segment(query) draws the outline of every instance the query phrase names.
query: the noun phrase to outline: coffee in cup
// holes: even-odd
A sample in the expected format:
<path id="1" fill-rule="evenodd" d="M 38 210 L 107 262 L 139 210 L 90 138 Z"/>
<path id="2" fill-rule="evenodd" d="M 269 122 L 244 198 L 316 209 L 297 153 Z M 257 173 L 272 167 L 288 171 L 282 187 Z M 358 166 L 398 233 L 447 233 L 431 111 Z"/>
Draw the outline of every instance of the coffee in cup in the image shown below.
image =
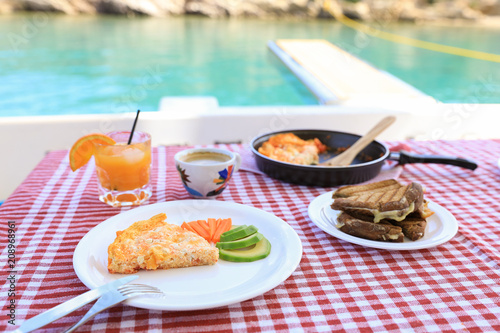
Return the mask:
<path id="1" fill-rule="evenodd" d="M 214 152 L 194 152 L 181 157 L 181 160 L 187 163 L 197 164 L 204 165 L 209 165 L 216 164 L 229 161 L 231 157 L 225 154 L 218 153 Z"/>
<path id="2" fill-rule="evenodd" d="M 223 192 L 232 176 L 239 168 L 241 164 L 241 158 L 239 154 L 228 150 L 213 148 L 194 148 L 178 152 L 174 157 L 178 173 L 185 188 L 192 197 L 197 198 L 214 198 Z"/>

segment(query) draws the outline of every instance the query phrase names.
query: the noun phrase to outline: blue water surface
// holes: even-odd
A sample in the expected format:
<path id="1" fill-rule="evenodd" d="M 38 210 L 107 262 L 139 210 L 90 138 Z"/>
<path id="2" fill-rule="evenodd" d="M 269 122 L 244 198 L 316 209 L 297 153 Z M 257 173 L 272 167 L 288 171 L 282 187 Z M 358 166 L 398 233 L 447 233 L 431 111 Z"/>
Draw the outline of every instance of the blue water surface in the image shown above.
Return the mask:
<path id="1" fill-rule="evenodd" d="M 313 38 L 326 39 L 378 67 L 389 72 L 443 102 L 474 103 L 500 103 L 500 72 L 496 63 L 437 53 L 366 36 L 332 20 L 290 21 L 284 20 L 230 19 L 211 19 L 202 17 L 130 18 L 115 16 L 70 16 L 32 13 L 30 14 L 1 16 L 0 24 L 0 116 L 13 116 L 132 112 L 139 108 L 143 110 L 157 110 L 161 98 L 165 96 L 215 96 L 221 106 L 312 105 L 318 104 L 316 99 L 274 55 L 267 47 L 267 41 L 283 38 Z M 500 54 L 500 44 L 496 39 L 500 30 L 494 28 L 421 26 L 410 24 L 386 24 L 384 30 L 414 38 L 466 48 Z"/>

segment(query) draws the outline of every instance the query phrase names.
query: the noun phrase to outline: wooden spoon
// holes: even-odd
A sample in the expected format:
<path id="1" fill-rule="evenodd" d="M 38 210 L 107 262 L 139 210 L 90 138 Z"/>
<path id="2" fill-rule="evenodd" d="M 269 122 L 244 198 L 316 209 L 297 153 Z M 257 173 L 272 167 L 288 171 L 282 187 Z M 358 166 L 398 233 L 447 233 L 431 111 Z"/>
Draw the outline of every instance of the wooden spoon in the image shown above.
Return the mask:
<path id="1" fill-rule="evenodd" d="M 374 126 L 370 131 L 360 138 L 350 147 L 346 150 L 340 154 L 319 164 L 321 166 L 346 166 L 350 165 L 359 152 L 363 149 L 369 144 L 381 133 L 392 124 L 396 120 L 396 116 L 387 116 Z"/>

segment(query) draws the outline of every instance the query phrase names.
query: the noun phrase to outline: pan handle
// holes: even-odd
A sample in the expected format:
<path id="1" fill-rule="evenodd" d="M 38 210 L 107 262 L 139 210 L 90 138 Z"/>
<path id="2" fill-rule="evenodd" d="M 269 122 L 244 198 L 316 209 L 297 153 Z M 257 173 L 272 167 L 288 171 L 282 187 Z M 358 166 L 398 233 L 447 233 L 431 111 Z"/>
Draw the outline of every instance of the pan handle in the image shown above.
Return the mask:
<path id="1" fill-rule="evenodd" d="M 456 157 L 433 155 L 423 155 L 415 154 L 402 150 L 399 152 L 391 152 L 389 159 L 398 161 L 401 165 L 413 163 L 433 163 L 453 165 L 472 170 L 476 169 L 478 165 L 474 161 Z"/>

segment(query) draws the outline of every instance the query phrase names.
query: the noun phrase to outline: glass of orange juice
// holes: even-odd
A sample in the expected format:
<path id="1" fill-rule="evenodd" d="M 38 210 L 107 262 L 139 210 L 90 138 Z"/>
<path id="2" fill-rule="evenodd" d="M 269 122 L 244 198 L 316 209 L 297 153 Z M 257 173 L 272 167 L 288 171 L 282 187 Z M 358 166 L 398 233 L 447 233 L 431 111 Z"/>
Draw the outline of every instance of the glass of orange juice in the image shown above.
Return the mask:
<path id="1" fill-rule="evenodd" d="M 147 200 L 152 194 L 150 177 L 151 163 L 151 136 L 147 133 L 135 131 L 130 144 L 128 142 L 130 135 L 130 131 L 117 131 L 106 134 L 110 137 L 115 140 L 116 144 L 112 145 L 98 144 L 95 147 L 94 155 L 98 180 L 99 200 L 115 207 L 135 205 L 139 205 Z"/>

